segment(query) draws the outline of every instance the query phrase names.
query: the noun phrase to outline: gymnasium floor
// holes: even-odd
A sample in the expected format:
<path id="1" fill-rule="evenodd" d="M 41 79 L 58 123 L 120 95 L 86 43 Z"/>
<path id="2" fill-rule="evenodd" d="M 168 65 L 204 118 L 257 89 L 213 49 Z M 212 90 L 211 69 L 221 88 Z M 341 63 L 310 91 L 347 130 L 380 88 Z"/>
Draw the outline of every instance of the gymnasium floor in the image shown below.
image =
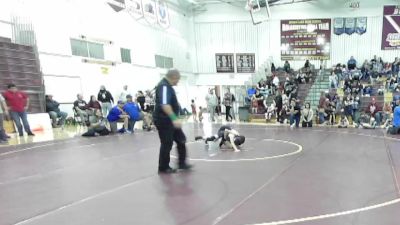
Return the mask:
<path id="1" fill-rule="evenodd" d="M 122 135 L 88 139 L 77 137 L 61 140 L 4 147 L 0 147 L 0 225 L 18 224 L 41 225 L 96 225 L 101 224 L 124 225 L 210 225 L 262 224 L 341 225 L 400 225 L 400 194 L 399 190 L 400 168 L 400 139 L 396 137 L 386 137 L 382 130 L 340 129 L 331 128 L 291 129 L 287 127 L 268 127 L 256 125 L 232 125 L 247 137 L 242 152 L 220 151 L 214 143 L 207 147 L 201 142 L 193 142 L 194 136 L 214 133 L 220 125 L 187 123 L 184 127 L 189 141 L 188 146 L 191 163 L 196 164 L 193 172 L 159 176 L 157 170 L 159 140 L 155 132 L 146 133 L 139 131 L 132 135 Z"/>

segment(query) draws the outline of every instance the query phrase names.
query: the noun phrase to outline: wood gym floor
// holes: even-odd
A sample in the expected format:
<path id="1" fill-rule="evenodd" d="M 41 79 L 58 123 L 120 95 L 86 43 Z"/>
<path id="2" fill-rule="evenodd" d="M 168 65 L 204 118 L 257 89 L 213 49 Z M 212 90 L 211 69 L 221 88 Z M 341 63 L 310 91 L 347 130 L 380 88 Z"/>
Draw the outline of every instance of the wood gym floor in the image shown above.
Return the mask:
<path id="1" fill-rule="evenodd" d="M 188 138 L 189 160 L 195 165 L 194 171 L 169 175 L 157 175 L 157 168 L 159 142 L 157 133 L 139 131 L 134 134 L 92 138 L 75 137 L 61 140 L 0 147 L 0 225 L 20 224 L 39 225 L 96 225 L 101 224 L 124 225 L 229 225 L 256 224 L 275 225 L 282 224 L 317 225 L 400 225 L 400 194 L 399 190 L 400 168 L 400 137 L 387 137 L 382 130 L 342 129 L 329 128 L 291 129 L 287 127 L 270 127 L 255 125 L 232 125 L 247 137 L 241 152 L 221 151 L 214 142 L 207 146 L 202 142 L 194 142 L 194 136 L 215 133 L 219 125 L 189 123 L 183 126 Z"/>

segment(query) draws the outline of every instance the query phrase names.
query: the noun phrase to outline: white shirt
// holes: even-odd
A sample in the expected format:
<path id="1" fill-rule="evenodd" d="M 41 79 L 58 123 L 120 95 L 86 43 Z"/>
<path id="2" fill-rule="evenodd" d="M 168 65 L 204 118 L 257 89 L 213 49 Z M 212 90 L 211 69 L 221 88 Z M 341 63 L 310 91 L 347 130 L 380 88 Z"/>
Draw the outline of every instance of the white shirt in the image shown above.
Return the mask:
<path id="1" fill-rule="evenodd" d="M 273 79 L 273 83 L 275 86 L 279 86 L 279 79 L 276 75 Z"/>
<path id="2" fill-rule="evenodd" d="M 207 105 L 212 106 L 217 106 L 218 102 L 216 95 L 212 94 L 208 94 L 206 97 Z"/>
<path id="3" fill-rule="evenodd" d="M 119 99 L 117 100 L 124 101 L 125 103 L 126 99 L 126 96 L 131 93 L 127 90 L 123 90 L 119 96 Z"/>

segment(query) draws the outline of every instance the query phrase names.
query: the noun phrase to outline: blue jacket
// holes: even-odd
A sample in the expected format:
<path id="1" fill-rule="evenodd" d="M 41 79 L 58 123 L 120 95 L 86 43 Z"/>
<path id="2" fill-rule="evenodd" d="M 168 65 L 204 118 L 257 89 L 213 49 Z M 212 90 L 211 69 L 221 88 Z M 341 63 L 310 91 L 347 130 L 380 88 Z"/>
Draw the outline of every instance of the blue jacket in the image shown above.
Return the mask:
<path id="1" fill-rule="evenodd" d="M 122 111 L 117 107 L 119 106 L 114 106 L 110 111 L 107 117 L 107 120 L 110 122 L 115 122 L 119 120 L 120 118 L 121 113 L 122 115 Z"/>
<path id="2" fill-rule="evenodd" d="M 130 120 L 138 121 L 140 118 L 140 112 L 141 110 L 139 105 L 134 102 L 128 102 L 124 105 L 123 110 L 130 116 Z"/>

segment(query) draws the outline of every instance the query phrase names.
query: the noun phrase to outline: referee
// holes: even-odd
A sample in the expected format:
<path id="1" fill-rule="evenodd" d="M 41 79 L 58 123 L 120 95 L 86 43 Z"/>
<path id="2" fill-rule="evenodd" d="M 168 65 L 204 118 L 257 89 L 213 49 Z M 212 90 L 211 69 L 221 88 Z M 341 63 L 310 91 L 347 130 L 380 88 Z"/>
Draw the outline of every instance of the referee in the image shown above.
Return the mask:
<path id="1" fill-rule="evenodd" d="M 154 123 L 157 128 L 161 144 L 160 149 L 158 173 L 174 173 L 178 170 L 172 168 L 169 166 L 170 158 L 170 153 L 174 140 L 177 144 L 178 156 L 178 169 L 183 170 L 189 170 L 192 166 L 186 163 L 186 138 L 181 128 L 181 124 L 178 120 L 177 114 L 179 113 L 179 104 L 173 86 L 177 85 L 180 79 L 180 72 L 174 69 L 168 71 L 165 77 L 159 83 L 156 88 L 155 111 L 154 109 L 153 117 Z"/>

